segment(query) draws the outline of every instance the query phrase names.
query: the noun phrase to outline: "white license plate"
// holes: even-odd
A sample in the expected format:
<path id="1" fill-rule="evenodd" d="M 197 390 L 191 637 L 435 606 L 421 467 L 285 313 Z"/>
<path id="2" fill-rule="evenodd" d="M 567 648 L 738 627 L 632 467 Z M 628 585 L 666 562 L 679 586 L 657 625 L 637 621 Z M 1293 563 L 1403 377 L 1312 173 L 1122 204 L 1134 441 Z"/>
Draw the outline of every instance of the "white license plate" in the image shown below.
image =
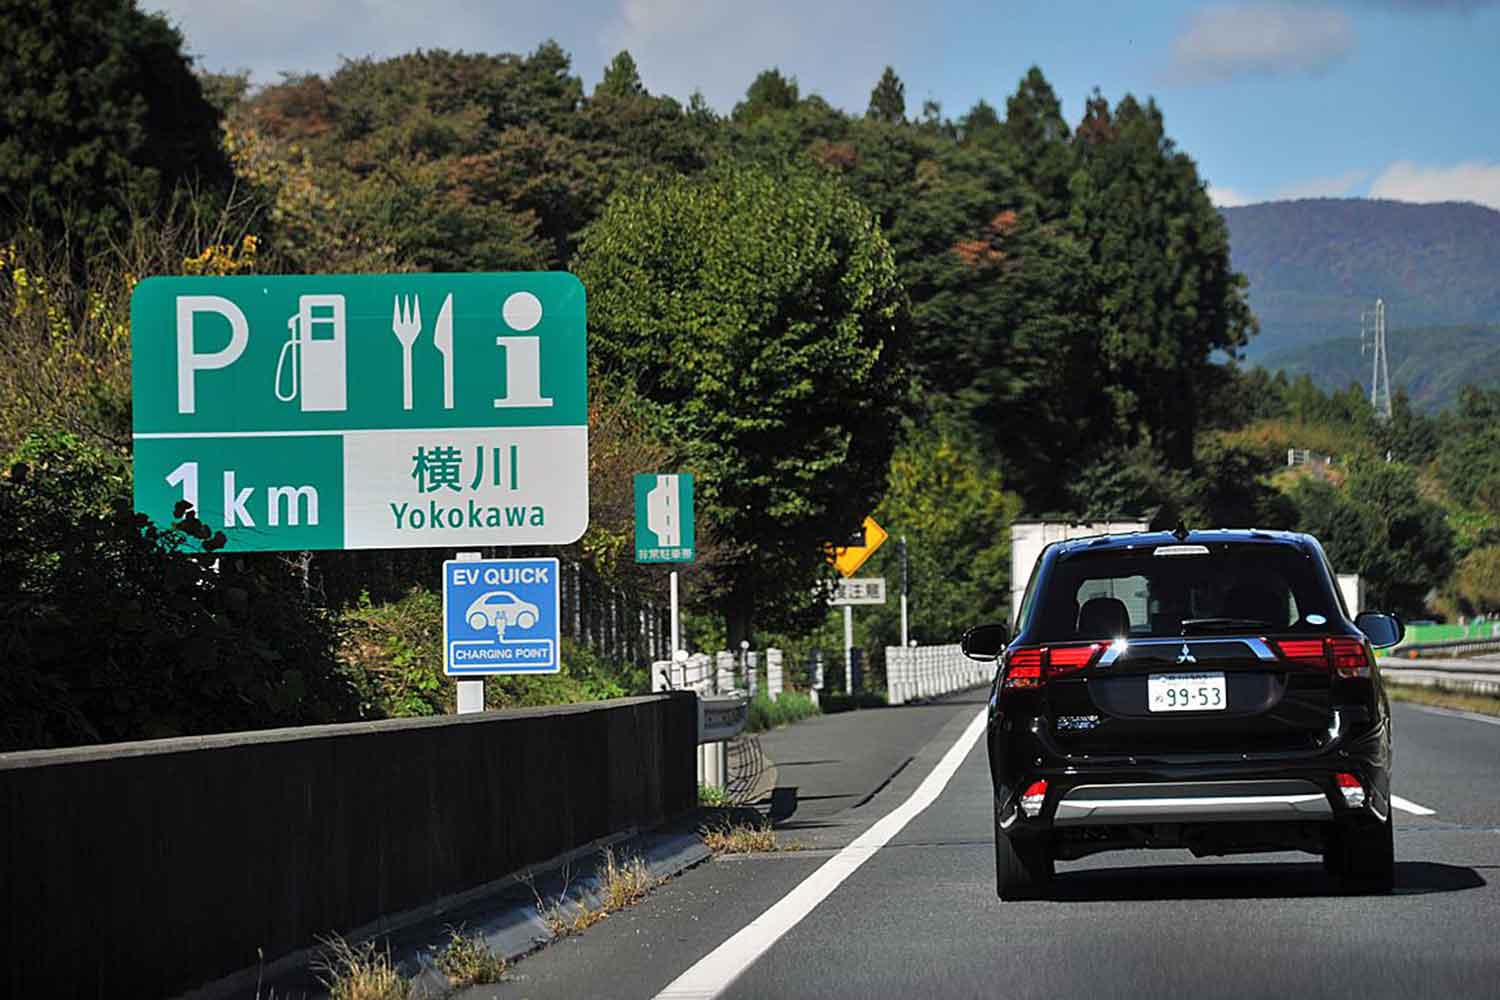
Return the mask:
<path id="1" fill-rule="evenodd" d="M 1224 673 L 1151 674 L 1148 679 L 1148 708 L 1153 712 L 1196 711 L 1224 710 L 1228 706 Z"/>

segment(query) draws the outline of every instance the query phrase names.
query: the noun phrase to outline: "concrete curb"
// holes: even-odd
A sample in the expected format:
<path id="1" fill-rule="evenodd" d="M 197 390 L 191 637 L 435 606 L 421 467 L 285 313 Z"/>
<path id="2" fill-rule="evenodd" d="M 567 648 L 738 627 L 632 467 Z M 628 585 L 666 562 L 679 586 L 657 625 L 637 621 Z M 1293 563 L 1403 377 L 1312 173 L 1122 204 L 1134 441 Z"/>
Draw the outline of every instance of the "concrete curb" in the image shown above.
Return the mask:
<path id="1" fill-rule="evenodd" d="M 618 857 L 640 856 L 654 877 L 666 880 L 712 857 L 694 829 L 684 830 L 681 818 L 659 832 L 640 834 L 629 831 L 601 840 L 518 873 L 360 929 L 344 936 L 352 944 L 381 941 L 400 972 L 414 981 L 421 997 L 445 996 L 454 990 L 434 965 L 435 956 L 455 928 L 482 941 L 496 955 L 513 962 L 551 943 L 555 938 L 538 913 L 538 899 L 597 905 L 599 854 L 608 847 Z M 182 996 L 179 1000 L 255 1000 L 269 996 L 327 998 L 329 992 L 319 981 L 315 965 L 321 949 L 305 949 L 260 970 L 248 969 Z"/>
<path id="2" fill-rule="evenodd" d="M 464 923 L 464 932 L 480 938 L 493 953 L 513 962 L 551 943 L 556 938 L 539 916 L 537 899 L 533 897 L 529 902 L 511 902 L 502 910 L 489 913 L 483 921 Z M 617 857 L 641 856 L 654 878 L 666 880 L 713 857 L 694 832 L 668 832 L 640 835 L 615 844 Z M 439 928 L 434 925 L 436 944 L 427 946 L 414 955 L 403 956 L 403 971 L 410 975 L 424 995 L 441 994 L 452 990 L 446 979 L 433 965 L 436 953 L 453 925 L 450 921 Z M 537 891 L 548 904 L 562 899 L 574 904 L 598 905 L 600 881 L 594 864 L 587 873 L 574 879 L 561 868 L 549 873 L 555 880 L 560 874 L 563 883 L 554 892 Z"/>

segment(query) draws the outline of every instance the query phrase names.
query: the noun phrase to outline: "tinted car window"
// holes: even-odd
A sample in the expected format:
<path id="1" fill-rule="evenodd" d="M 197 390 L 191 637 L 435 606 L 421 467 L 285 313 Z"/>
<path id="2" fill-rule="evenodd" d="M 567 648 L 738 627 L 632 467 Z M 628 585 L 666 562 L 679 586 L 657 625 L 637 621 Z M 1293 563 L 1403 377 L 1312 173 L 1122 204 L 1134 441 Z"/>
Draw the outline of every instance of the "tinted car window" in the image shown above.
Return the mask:
<path id="1" fill-rule="evenodd" d="M 1073 552 L 1057 559 L 1040 596 L 1030 641 L 1055 642 L 1116 637 L 1161 637 L 1231 631 L 1295 632 L 1320 630 L 1339 617 L 1336 595 L 1318 561 L 1289 545 L 1255 544 L 1211 544 L 1206 554 L 1156 555 L 1154 549 Z"/>

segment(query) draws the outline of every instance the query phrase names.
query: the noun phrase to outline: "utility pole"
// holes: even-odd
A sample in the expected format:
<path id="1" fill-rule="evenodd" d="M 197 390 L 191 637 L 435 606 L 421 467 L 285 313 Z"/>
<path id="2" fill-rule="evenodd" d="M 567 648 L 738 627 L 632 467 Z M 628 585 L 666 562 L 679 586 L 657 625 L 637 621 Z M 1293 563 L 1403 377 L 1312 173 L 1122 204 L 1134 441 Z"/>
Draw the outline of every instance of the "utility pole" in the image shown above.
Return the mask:
<path id="1" fill-rule="evenodd" d="M 1392 417 L 1391 393 L 1388 369 L 1385 310 L 1383 299 L 1377 298 L 1374 310 L 1361 312 L 1361 354 L 1365 354 L 1367 333 L 1372 341 L 1372 373 L 1370 400 L 1377 419 L 1388 420 Z"/>

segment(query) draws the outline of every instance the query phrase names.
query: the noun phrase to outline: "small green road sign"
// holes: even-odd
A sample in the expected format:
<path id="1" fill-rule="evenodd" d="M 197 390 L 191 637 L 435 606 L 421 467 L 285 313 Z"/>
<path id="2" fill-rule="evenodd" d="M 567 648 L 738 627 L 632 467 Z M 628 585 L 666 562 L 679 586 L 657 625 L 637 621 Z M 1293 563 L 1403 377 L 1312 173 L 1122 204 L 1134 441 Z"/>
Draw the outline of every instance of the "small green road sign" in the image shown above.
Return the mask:
<path id="1" fill-rule="evenodd" d="M 691 474 L 638 474 L 634 477 L 636 561 L 640 563 L 673 563 L 693 561 L 695 554 L 695 533 L 693 503 L 693 478 Z"/>
<path id="2" fill-rule="evenodd" d="M 353 275 L 147 278 L 131 297 L 135 504 L 138 510 L 165 523 L 179 499 L 193 503 L 204 521 L 224 530 L 232 550 L 248 551 L 567 544 L 582 536 L 588 524 L 586 311 L 584 287 L 567 273 Z"/>

